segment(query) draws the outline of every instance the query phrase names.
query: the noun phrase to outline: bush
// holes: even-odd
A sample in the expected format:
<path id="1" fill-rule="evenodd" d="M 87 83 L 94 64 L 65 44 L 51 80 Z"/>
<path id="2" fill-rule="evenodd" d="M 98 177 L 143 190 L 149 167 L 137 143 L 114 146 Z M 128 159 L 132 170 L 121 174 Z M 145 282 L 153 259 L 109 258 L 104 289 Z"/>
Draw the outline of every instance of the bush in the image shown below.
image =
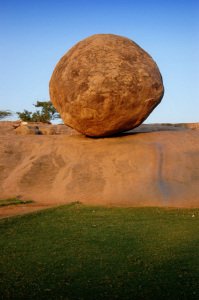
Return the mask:
<path id="1" fill-rule="evenodd" d="M 22 121 L 31 122 L 39 122 L 50 123 L 51 120 L 58 118 L 60 118 L 60 116 L 59 114 L 51 102 L 52 101 L 46 101 L 42 102 L 38 100 L 36 104 L 32 104 L 36 107 L 42 108 L 41 109 L 41 111 L 38 110 L 35 112 L 34 113 L 27 110 L 25 110 L 22 113 L 18 112 L 17 113 L 19 117 Z"/>
<path id="2" fill-rule="evenodd" d="M 0 120 L 12 115 L 12 113 L 8 110 L 5 111 L 1 110 L 0 113 Z"/>

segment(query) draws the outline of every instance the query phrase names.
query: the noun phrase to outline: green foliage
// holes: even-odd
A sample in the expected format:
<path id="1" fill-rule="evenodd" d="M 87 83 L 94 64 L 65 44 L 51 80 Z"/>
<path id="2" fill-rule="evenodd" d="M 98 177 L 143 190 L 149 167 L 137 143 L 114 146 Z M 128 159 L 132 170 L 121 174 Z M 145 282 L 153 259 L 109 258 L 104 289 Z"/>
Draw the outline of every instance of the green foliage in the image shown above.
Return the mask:
<path id="1" fill-rule="evenodd" d="M 0 207 L 5 206 L 16 205 L 25 204 L 34 203 L 33 201 L 29 200 L 22 200 L 15 198 L 7 198 L 9 199 L 1 200 L 0 201 Z"/>
<path id="2" fill-rule="evenodd" d="M 0 120 L 12 115 L 12 113 L 8 110 L 5 111 L 1 110 L 0 113 Z"/>
<path id="3" fill-rule="evenodd" d="M 0 245 L 1 253 L 0 268 L 1 272 L 0 283 L 0 292 L 2 299 L 152 299 L 199 299 L 199 241 L 198 237 L 199 219 L 199 209 L 149 208 L 115 208 L 99 206 L 86 206 L 73 203 L 72 204 L 15 217 L 0 220 Z"/>
<path id="4" fill-rule="evenodd" d="M 19 117 L 22 121 L 33 122 L 39 122 L 50 123 L 51 120 L 58 118 L 60 118 L 60 116 L 59 114 L 51 102 L 52 101 L 48 101 L 40 102 L 42 101 L 37 101 L 37 103 L 33 106 L 41 108 L 41 111 L 37 110 L 35 113 L 25 110 L 22 113 L 18 112 L 17 113 Z"/>
<path id="5" fill-rule="evenodd" d="M 22 121 L 27 121 L 28 122 L 32 121 L 32 112 L 27 111 L 29 110 L 24 110 L 24 112 L 20 113 L 21 112 L 17 112 L 17 113 L 19 117 Z"/>

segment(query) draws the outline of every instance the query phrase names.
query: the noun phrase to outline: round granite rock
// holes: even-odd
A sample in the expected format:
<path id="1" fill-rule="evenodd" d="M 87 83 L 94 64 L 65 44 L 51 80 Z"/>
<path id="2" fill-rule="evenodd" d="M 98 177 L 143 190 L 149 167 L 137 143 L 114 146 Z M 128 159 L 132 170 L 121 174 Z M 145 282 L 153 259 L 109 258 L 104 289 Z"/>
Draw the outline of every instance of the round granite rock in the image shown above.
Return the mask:
<path id="1" fill-rule="evenodd" d="M 89 37 L 79 42 L 65 54 L 57 64 L 53 73 L 49 84 L 51 101 L 60 114 L 65 124 L 86 135 L 98 137 L 105 136 L 129 130 L 140 125 L 160 102 L 164 93 L 164 89 L 161 75 L 157 66 L 151 56 L 130 39 L 124 37 L 111 34 L 98 34 Z"/>

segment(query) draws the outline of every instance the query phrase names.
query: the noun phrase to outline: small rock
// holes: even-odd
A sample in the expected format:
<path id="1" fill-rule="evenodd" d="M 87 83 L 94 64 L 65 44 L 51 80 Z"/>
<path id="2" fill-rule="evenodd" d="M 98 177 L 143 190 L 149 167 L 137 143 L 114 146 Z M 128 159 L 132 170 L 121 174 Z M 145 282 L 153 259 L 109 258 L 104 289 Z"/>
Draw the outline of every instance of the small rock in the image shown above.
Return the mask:
<path id="1" fill-rule="evenodd" d="M 45 128 L 40 130 L 43 135 L 55 135 L 56 133 L 56 131 L 54 129 L 50 128 Z"/>
<path id="2" fill-rule="evenodd" d="M 42 134 L 38 127 L 36 129 L 34 126 L 22 125 L 24 126 L 19 126 L 19 127 L 15 129 L 16 134 L 18 135 L 22 134 L 20 135 L 32 135 L 30 134 L 35 135 Z"/>

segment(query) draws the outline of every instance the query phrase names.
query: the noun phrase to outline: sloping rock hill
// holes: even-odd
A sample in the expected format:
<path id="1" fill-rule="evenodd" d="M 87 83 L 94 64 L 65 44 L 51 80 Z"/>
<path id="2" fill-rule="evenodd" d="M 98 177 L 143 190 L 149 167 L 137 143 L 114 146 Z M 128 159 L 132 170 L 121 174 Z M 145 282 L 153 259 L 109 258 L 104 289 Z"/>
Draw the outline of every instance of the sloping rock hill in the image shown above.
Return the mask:
<path id="1" fill-rule="evenodd" d="M 86 137 L 70 129 L 64 125 L 39 125 L 39 127 L 51 126 L 57 134 L 53 135 L 17 135 L 13 128 L 13 122 L 0 122 L 0 199 L 19 196 L 25 199 L 30 199 L 42 204 L 60 204 L 79 201 L 85 204 L 99 204 L 125 206 L 162 206 L 185 207 L 199 207 L 199 131 L 186 128 L 182 126 L 160 125 L 143 125 L 127 133 L 112 137 L 95 139 Z"/>

